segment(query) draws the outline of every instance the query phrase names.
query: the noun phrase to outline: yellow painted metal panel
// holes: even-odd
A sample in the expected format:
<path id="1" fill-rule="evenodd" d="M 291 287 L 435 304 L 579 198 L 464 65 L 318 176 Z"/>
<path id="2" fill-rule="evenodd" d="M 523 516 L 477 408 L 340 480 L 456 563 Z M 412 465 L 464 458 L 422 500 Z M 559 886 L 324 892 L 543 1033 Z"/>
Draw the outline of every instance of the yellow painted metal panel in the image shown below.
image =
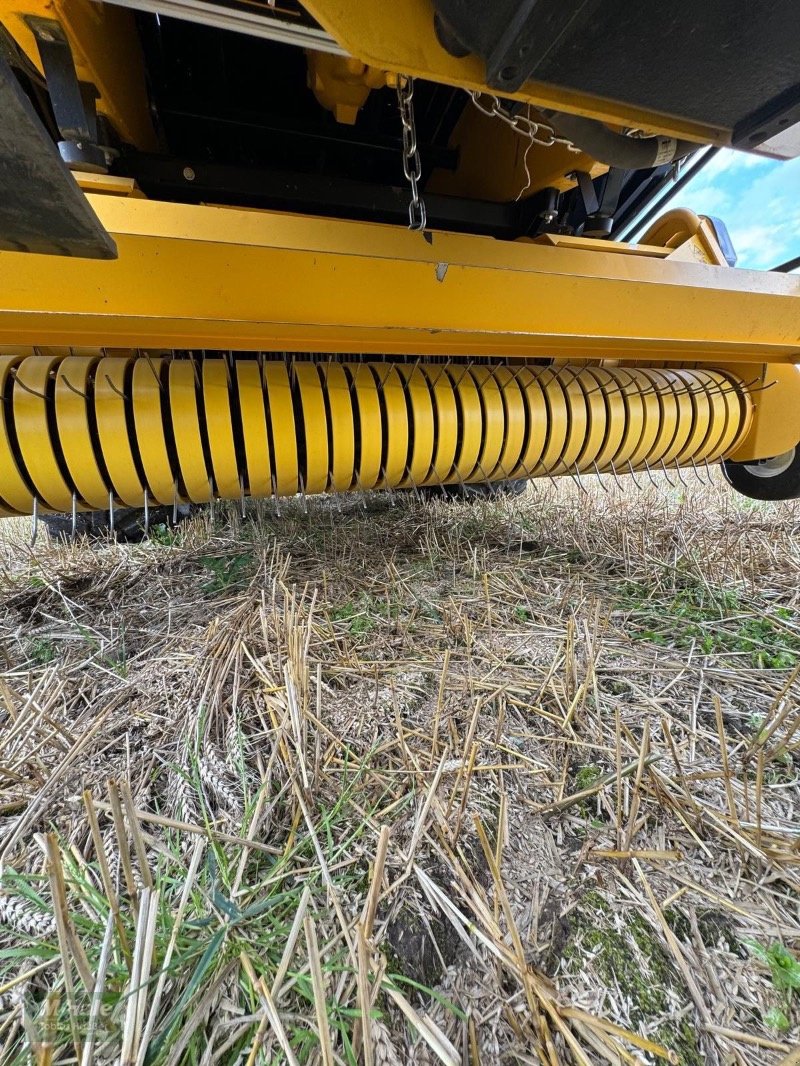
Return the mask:
<path id="1" fill-rule="evenodd" d="M 118 197 L 89 196 L 91 204 L 118 244 L 120 258 L 112 263 L 0 252 L 0 343 L 398 353 L 626 359 L 639 361 L 776 362 L 800 360 L 800 277 L 604 252 L 579 248 L 496 241 L 467 235 L 435 233 L 431 244 L 400 228 L 215 207 L 159 203 Z M 437 280 L 437 265 L 449 265 L 442 281 Z"/>
<path id="2" fill-rule="evenodd" d="M 196 503 L 206 502 L 212 498 L 212 488 L 210 474 L 206 463 L 201 434 L 197 402 L 197 390 L 199 382 L 199 370 L 197 365 L 190 360 L 176 359 L 169 365 L 169 397 L 175 443 L 182 480 L 189 499 Z"/>
<path id="3" fill-rule="evenodd" d="M 316 364 L 296 362 L 291 370 L 295 386 L 299 391 L 302 415 L 305 462 L 305 477 L 300 489 L 310 494 L 323 492 L 327 489 L 329 472 L 328 433 L 327 417 L 320 378 Z M 273 434 L 277 431 L 273 424 Z"/>

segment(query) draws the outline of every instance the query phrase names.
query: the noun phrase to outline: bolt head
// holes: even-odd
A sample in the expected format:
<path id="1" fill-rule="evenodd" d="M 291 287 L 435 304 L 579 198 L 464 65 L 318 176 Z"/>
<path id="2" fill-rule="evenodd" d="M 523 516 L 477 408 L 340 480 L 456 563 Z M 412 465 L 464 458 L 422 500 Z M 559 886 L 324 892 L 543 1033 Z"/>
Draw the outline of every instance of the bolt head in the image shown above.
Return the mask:
<path id="1" fill-rule="evenodd" d="M 183 169 L 182 173 L 185 180 L 190 181 L 194 181 L 196 176 L 195 172 L 192 168 L 187 166 Z"/>

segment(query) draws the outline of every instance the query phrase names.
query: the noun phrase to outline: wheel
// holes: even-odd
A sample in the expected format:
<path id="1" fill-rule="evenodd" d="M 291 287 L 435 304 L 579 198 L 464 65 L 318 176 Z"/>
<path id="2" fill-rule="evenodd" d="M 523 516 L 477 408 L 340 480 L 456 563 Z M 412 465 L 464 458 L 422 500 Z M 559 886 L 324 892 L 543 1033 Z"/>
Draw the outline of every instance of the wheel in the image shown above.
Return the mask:
<path id="1" fill-rule="evenodd" d="M 727 480 L 738 492 L 752 499 L 771 501 L 776 501 L 800 498 L 800 445 L 789 451 L 771 458 L 744 463 L 723 461 L 723 472 Z"/>

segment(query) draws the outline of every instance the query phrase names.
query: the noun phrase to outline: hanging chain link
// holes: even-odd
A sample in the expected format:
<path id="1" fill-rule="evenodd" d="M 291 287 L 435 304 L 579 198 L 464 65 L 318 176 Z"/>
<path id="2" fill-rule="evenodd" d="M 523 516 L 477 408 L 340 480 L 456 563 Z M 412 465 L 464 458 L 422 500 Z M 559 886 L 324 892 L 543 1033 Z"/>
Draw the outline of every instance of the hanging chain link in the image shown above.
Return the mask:
<path id="1" fill-rule="evenodd" d="M 413 77 L 400 75 L 397 82 L 397 95 L 402 127 L 403 151 L 403 170 L 411 189 L 411 200 L 409 206 L 409 230 L 424 231 L 427 220 L 425 205 L 419 190 L 419 184 L 422 174 L 421 162 L 417 142 L 413 103 L 414 81 Z"/>
<path id="2" fill-rule="evenodd" d="M 571 141 L 556 134 L 554 128 L 546 123 L 536 122 L 521 113 L 515 115 L 502 106 L 498 97 L 487 93 L 481 93 L 475 90 L 466 90 L 475 107 L 484 114 L 490 117 L 498 118 L 522 136 L 527 138 L 533 143 L 548 147 L 558 144 L 565 145 L 571 152 L 580 153 L 580 149 L 575 147 Z M 485 98 L 489 100 L 489 105 L 484 102 Z"/>

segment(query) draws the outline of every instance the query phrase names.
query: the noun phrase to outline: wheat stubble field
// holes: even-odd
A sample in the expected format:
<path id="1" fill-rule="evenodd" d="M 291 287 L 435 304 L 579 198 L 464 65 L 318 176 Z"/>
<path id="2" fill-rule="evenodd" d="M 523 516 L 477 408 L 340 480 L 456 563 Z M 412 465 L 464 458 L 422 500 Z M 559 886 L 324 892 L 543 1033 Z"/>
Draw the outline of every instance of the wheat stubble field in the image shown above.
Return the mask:
<path id="1" fill-rule="evenodd" d="M 715 472 L 713 484 L 619 486 L 611 479 L 538 484 L 522 497 L 454 504 L 382 497 L 285 503 L 194 518 L 174 532 L 159 526 L 147 544 L 51 543 L 43 531 L 31 548 L 29 522 L 0 527 L 0 1062 L 163 1064 L 305 1063 L 772 1064 L 800 1062 L 800 619 L 798 599 L 800 504 L 752 505 L 730 492 Z"/>

